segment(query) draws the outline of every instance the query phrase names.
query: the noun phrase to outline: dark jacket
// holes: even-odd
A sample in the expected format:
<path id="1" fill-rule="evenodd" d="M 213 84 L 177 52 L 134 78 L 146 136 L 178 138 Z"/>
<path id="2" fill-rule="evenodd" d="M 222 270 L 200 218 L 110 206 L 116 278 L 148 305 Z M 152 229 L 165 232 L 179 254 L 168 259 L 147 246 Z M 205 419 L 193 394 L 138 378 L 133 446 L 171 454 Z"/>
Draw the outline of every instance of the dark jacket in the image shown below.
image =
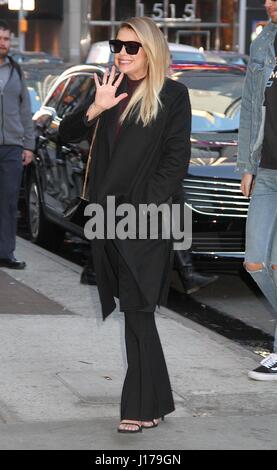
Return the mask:
<path id="1" fill-rule="evenodd" d="M 171 202 L 174 195 L 181 192 L 182 181 L 187 171 L 190 157 L 191 108 L 187 89 L 184 85 L 167 78 L 160 96 L 163 106 L 160 110 L 157 118 L 149 127 L 143 127 L 142 123 L 136 124 L 136 115 L 124 121 L 117 146 L 113 146 L 118 118 L 118 107 L 114 107 L 101 115 L 94 148 L 92 169 L 90 180 L 90 202 L 99 203 L 104 207 L 107 196 L 115 196 L 118 203 L 129 203 L 137 207 L 142 203 L 159 205 L 166 202 Z M 117 274 L 119 278 L 119 294 L 121 310 L 142 310 L 166 303 L 170 283 L 173 254 L 172 240 L 121 240 L 115 239 L 114 244 L 119 255 L 120 265 Z M 92 244 L 97 281 L 104 319 L 114 310 L 115 306 L 110 277 L 111 266 L 106 247 L 110 240 L 94 240 Z M 60 137 L 63 142 L 75 141 L 84 137 L 88 130 L 85 120 L 86 108 L 78 110 L 64 118 L 60 126 Z M 118 90 L 118 95 L 126 90 L 126 78 Z M 91 136 L 94 122 L 88 132 Z"/>

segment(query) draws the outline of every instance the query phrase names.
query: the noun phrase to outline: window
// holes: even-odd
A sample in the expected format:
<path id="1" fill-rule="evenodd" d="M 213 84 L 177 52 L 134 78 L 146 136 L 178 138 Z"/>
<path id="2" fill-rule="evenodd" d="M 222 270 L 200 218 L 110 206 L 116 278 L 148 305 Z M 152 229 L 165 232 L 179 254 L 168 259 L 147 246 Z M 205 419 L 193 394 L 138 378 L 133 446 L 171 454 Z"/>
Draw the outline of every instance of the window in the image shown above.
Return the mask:
<path id="1" fill-rule="evenodd" d="M 63 118 L 66 114 L 74 111 L 78 107 L 82 105 L 86 102 L 93 99 L 92 98 L 95 91 L 95 87 L 92 75 L 77 75 L 72 77 L 62 97 L 61 101 L 58 106 L 57 113 L 60 118 Z"/>
<path id="2" fill-rule="evenodd" d="M 66 79 L 60 83 L 55 89 L 48 101 L 45 104 L 45 106 L 57 109 L 60 99 L 64 91 L 66 83 L 68 82 L 68 79 Z"/>
<path id="3" fill-rule="evenodd" d="M 192 132 L 237 132 L 239 125 L 241 98 L 245 74 L 239 72 L 217 71 L 213 72 L 206 70 L 193 72 L 177 72 L 173 77 L 188 87 L 192 109 Z"/>
<path id="4" fill-rule="evenodd" d="M 187 51 L 189 52 L 183 51 L 172 51 L 170 52 L 171 56 L 172 64 L 176 64 L 185 62 L 189 63 L 194 62 L 205 62 L 205 56 L 200 52 L 193 52 Z"/>

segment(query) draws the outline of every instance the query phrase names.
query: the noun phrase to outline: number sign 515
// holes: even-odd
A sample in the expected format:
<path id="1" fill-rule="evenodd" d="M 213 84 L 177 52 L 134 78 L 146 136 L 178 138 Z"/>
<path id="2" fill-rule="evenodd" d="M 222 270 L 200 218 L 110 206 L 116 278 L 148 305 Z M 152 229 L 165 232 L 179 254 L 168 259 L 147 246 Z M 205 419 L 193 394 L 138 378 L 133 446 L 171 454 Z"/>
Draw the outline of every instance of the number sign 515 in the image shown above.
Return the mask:
<path id="1" fill-rule="evenodd" d="M 196 20 L 196 16 L 195 5 L 189 3 L 184 6 L 184 12 L 182 16 L 186 21 L 194 21 Z M 153 7 L 152 14 L 153 15 L 151 15 L 153 19 L 161 19 L 165 17 L 164 4 L 162 3 L 155 3 Z M 170 13 L 169 14 L 171 18 L 175 19 L 176 17 L 176 6 L 174 3 L 170 3 L 172 4 L 169 4 Z M 145 7 L 143 3 L 141 3 L 140 6 L 141 11 L 141 15 L 144 16 L 144 11 Z"/>

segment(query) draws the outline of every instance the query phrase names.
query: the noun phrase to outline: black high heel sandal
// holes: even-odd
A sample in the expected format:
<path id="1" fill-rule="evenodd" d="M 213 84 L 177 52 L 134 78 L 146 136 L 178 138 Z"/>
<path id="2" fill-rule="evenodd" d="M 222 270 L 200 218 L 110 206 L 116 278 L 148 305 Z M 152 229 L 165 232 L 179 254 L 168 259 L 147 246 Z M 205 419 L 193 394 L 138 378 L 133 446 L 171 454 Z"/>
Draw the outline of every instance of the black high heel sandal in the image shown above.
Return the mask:
<path id="1" fill-rule="evenodd" d="M 119 426 L 124 425 L 129 425 L 134 426 L 137 428 L 132 430 L 128 429 L 120 429 L 120 427 L 117 429 L 118 433 L 129 434 L 134 434 L 142 432 L 142 429 L 143 427 L 137 423 L 135 423 L 132 421 L 126 420 L 122 420 Z"/>

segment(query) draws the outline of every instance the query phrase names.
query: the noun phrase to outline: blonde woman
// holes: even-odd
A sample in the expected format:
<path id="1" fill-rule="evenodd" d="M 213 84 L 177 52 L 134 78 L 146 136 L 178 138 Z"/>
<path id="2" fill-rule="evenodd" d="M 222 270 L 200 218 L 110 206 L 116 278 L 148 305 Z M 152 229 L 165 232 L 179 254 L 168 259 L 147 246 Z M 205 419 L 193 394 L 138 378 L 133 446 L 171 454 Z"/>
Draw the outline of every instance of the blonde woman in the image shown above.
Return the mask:
<path id="1" fill-rule="evenodd" d="M 91 135 L 98 117 L 99 123 L 96 137 L 91 177 L 90 201 L 99 203 L 106 210 L 108 196 L 115 196 L 116 204 L 129 203 L 138 209 L 141 204 L 155 204 L 170 203 L 174 195 L 182 192 L 182 181 L 185 176 L 190 157 L 191 108 L 187 90 L 185 86 L 166 77 L 170 62 L 170 54 L 166 40 L 153 21 L 145 17 L 129 19 L 122 24 L 115 39 L 109 42 L 115 57 L 115 64 L 120 72 L 117 76 L 115 68 L 106 72 L 101 83 L 95 74 L 96 91 L 93 103 L 87 108 L 78 110 L 64 119 L 60 127 L 60 135 L 64 142 L 75 140 L 86 134 Z M 174 403 L 167 368 L 155 322 L 154 313 L 157 306 L 166 302 L 170 282 L 173 250 L 172 241 L 161 239 L 140 239 L 138 235 L 135 239 L 95 239 L 92 244 L 96 275 L 104 319 L 116 308 L 114 297 L 119 298 L 120 310 L 125 314 L 125 330 L 128 367 L 121 399 L 121 422 L 118 428 L 119 433 L 135 433 L 158 426 L 162 417 L 174 411 Z"/>

